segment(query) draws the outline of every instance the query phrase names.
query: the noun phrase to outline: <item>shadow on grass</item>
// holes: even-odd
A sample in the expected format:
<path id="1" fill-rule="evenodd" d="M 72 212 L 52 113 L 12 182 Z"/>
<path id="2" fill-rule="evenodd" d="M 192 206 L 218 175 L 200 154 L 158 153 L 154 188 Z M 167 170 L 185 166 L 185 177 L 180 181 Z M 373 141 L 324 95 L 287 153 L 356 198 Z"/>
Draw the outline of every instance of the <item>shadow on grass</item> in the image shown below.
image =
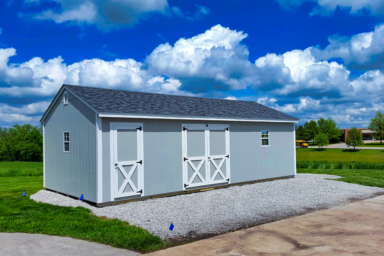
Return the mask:
<path id="1" fill-rule="evenodd" d="M 326 151 L 326 148 L 315 148 L 310 151 Z"/>
<path id="2" fill-rule="evenodd" d="M 359 149 L 343 149 L 342 152 L 358 152 L 361 150 Z"/>

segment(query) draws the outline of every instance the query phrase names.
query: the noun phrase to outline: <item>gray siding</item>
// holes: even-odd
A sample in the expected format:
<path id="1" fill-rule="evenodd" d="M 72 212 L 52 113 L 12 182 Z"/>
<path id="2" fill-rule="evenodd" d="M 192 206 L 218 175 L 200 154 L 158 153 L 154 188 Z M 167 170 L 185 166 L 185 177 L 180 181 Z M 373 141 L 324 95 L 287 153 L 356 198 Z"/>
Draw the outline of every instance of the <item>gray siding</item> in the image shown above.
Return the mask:
<path id="1" fill-rule="evenodd" d="M 230 124 L 230 137 L 231 183 L 235 183 L 294 175 L 295 173 L 294 158 L 294 135 L 292 123 L 262 123 L 240 122 L 206 122 L 210 124 Z M 181 123 L 206 123 L 202 122 L 192 121 L 133 119 L 103 118 L 102 124 L 103 158 L 103 202 L 110 202 L 110 136 L 109 132 L 110 126 L 110 122 L 138 122 L 143 123 L 144 129 L 144 182 L 145 196 L 182 191 L 183 182 L 182 175 L 182 146 Z M 270 147 L 261 147 L 261 130 L 270 130 Z M 222 147 L 219 145 L 212 150 L 220 152 Z M 218 140 L 220 136 L 218 133 L 217 138 L 213 136 L 212 140 Z M 197 147 L 193 154 L 199 154 Z"/>
<path id="2" fill-rule="evenodd" d="M 45 121 L 45 163 L 46 173 L 45 171 L 46 188 L 66 194 L 77 197 L 83 194 L 85 199 L 96 203 L 96 139 L 95 112 L 88 107 L 70 93 L 68 91 L 69 104 L 64 106 L 61 102 L 62 100 L 62 94 Z M 70 152 L 63 153 L 63 132 L 70 132 Z"/>

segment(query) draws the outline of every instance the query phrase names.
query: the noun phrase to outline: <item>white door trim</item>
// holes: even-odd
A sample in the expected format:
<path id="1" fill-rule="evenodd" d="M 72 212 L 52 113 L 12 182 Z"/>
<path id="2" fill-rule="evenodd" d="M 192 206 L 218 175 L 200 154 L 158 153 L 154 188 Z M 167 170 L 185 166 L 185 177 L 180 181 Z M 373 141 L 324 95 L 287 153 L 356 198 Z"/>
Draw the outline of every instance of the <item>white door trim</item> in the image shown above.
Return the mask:
<path id="1" fill-rule="evenodd" d="M 116 198 L 130 196 L 135 196 L 139 195 L 143 196 L 145 195 L 144 184 L 144 157 L 143 146 L 144 148 L 143 139 L 143 123 L 119 122 L 110 122 L 110 156 L 111 184 L 111 201 L 114 201 Z M 137 130 L 137 158 L 142 161 L 141 163 L 121 162 L 117 162 L 116 155 L 117 140 L 116 131 L 119 129 L 133 129 Z M 116 168 L 121 168 L 121 172 L 126 174 L 125 177 L 132 172 L 136 168 L 138 168 L 138 186 L 137 191 L 141 190 L 141 193 L 137 192 L 128 194 L 119 194 L 117 190 L 118 185 L 117 180 L 116 172 Z M 128 174 L 125 171 L 121 166 L 126 164 L 133 164 L 132 168 Z"/>
<path id="2" fill-rule="evenodd" d="M 230 183 L 230 149 L 229 124 L 182 124 L 181 128 L 182 130 L 182 150 L 183 172 L 183 182 L 182 186 L 183 190 L 190 188 L 223 183 Z M 198 130 L 205 131 L 205 156 L 201 159 L 201 157 L 188 157 L 187 146 L 187 130 Z M 225 148 L 226 154 L 217 156 L 210 155 L 210 130 L 225 130 Z M 194 185 L 190 182 L 198 175 L 201 179 L 202 178 L 199 172 L 201 166 L 205 161 L 205 173 L 204 182 Z M 190 179 L 188 179 L 188 164 L 193 169 L 194 173 Z M 194 160 L 203 160 L 202 161 L 197 168 L 190 161 Z M 222 172 L 221 167 L 226 160 L 226 175 Z M 211 167 L 209 163 L 210 161 L 215 166 L 214 175 L 211 175 Z M 214 180 L 217 174 L 224 178 L 222 180 Z M 218 166 L 215 162 L 214 159 L 223 159 Z"/>

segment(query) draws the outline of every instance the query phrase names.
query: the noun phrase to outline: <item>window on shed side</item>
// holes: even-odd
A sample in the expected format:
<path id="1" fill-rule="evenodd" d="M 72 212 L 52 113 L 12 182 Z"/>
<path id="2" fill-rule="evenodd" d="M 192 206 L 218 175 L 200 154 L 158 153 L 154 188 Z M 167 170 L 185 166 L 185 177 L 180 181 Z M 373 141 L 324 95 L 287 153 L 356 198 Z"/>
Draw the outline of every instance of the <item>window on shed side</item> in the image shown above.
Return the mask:
<path id="1" fill-rule="evenodd" d="M 69 152 L 70 150 L 70 141 L 69 132 L 64 132 L 64 152 Z"/>
<path id="2" fill-rule="evenodd" d="M 269 131 L 267 130 L 262 130 L 261 133 L 261 146 L 269 146 Z"/>
<path id="3" fill-rule="evenodd" d="M 63 95 L 63 104 L 66 105 L 68 104 L 68 94 L 66 91 Z"/>

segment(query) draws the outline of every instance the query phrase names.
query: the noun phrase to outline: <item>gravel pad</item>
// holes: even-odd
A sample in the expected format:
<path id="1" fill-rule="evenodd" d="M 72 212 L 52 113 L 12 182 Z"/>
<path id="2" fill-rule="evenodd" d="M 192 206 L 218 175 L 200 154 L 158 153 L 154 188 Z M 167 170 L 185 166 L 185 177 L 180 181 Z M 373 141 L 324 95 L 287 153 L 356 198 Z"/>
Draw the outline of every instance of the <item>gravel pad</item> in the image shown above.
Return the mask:
<path id="1" fill-rule="evenodd" d="M 93 207 L 84 202 L 49 191 L 42 190 L 31 196 L 33 200 L 55 205 L 76 207 L 81 206 L 92 210 L 95 215 L 119 219 L 141 227 L 164 239 L 181 238 L 192 238 L 196 236 L 223 233 L 252 225 L 263 223 L 319 209 L 327 208 L 347 203 L 352 198 L 364 199 L 372 196 L 376 193 L 383 193 L 384 189 L 364 186 L 326 179 L 334 179 L 340 177 L 330 175 L 298 174 L 295 178 L 258 183 L 177 196 L 134 202 L 101 208 Z M 175 227 L 171 232 L 169 228 L 171 221 Z"/>

